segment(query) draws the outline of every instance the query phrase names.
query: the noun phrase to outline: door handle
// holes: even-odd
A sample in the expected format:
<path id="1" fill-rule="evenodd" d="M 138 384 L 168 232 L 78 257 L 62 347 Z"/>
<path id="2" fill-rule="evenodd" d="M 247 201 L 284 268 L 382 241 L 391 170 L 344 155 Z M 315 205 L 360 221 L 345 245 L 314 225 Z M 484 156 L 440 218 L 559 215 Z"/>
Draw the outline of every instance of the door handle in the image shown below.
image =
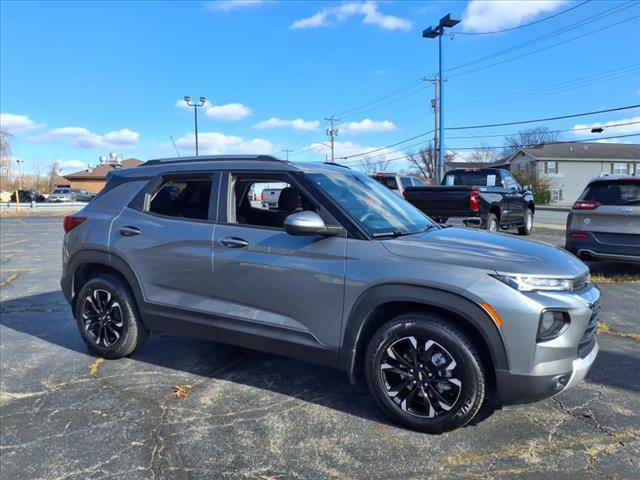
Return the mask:
<path id="1" fill-rule="evenodd" d="M 135 236 L 141 234 L 141 232 L 137 227 L 129 226 L 124 226 L 119 229 L 119 233 L 123 236 Z"/>
<path id="2" fill-rule="evenodd" d="M 229 248 L 244 248 L 248 246 L 248 242 L 243 239 L 236 237 L 228 237 L 221 240 L 220 241 L 221 244 Z"/>

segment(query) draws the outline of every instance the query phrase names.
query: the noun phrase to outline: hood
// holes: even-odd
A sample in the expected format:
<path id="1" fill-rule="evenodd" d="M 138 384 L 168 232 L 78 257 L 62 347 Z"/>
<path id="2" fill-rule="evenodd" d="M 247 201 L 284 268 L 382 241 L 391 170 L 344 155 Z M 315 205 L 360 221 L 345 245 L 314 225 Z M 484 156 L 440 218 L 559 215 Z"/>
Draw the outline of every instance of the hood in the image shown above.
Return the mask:
<path id="1" fill-rule="evenodd" d="M 448 227 L 415 235 L 405 236 L 387 240 L 381 240 L 382 245 L 392 254 L 446 264 L 465 266 L 506 273 L 534 275 L 574 276 L 588 272 L 588 268 L 583 262 L 565 251 L 547 244 L 517 238 L 508 234 L 498 234 L 467 228 Z"/>

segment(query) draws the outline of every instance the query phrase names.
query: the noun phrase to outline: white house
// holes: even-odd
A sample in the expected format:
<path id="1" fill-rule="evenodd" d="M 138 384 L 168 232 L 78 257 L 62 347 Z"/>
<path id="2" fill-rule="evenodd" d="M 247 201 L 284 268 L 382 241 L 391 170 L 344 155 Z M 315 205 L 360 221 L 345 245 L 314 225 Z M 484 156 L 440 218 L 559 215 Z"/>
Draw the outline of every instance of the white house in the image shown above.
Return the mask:
<path id="1" fill-rule="evenodd" d="M 602 173 L 613 174 L 635 174 L 640 175 L 640 144 L 590 143 L 572 142 L 568 143 L 545 144 L 531 148 L 522 148 L 501 163 L 508 165 L 511 172 L 526 172 L 533 173 L 537 176 L 546 175 L 551 183 L 552 202 L 559 205 L 571 205 L 579 196 L 590 179 Z"/>

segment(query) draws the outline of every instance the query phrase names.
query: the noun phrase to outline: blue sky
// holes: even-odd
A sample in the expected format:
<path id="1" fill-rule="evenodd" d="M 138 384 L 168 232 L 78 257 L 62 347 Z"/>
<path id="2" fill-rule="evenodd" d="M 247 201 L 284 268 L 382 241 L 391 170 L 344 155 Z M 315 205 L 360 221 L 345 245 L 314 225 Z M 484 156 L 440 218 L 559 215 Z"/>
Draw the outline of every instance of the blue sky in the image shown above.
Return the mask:
<path id="1" fill-rule="evenodd" d="M 327 152 L 324 117 L 338 113 L 340 120 L 335 156 L 353 155 L 397 142 L 433 129 L 432 86 L 417 79 L 437 72 L 437 40 L 421 39 L 421 31 L 447 13 L 463 21 L 450 31 L 459 33 L 443 40 L 446 82 L 444 96 L 446 126 L 486 124 L 590 111 L 640 103 L 640 3 L 628 1 L 567 1 L 295 2 L 288 1 L 204 2 L 1 2 L 0 105 L 2 128 L 13 133 L 13 157 L 24 160 L 28 170 L 38 163 L 45 165 L 57 158 L 68 172 L 96 162 L 99 156 L 112 152 L 144 159 L 175 155 L 169 136 L 174 138 L 182 155 L 193 153 L 193 114 L 180 100 L 185 94 L 210 100 L 199 112 L 201 153 L 271 153 L 284 156 L 280 149 L 293 148 L 292 160 L 323 160 Z M 586 130 L 569 131 L 596 123 L 628 123 L 640 120 L 640 109 L 543 123 L 553 130 L 564 130 L 563 139 L 598 138 Z M 518 131 L 519 127 L 497 127 L 492 129 L 448 132 L 449 139 L 445 145 L 453 150 L 484 144 L 501 145 L 501 138 L 490 136 Z M 540 23 L 499 34 L 473 35 L 467 33 L 502 30 L 538 20 L 573 7 L 577 8 Z M 601 136 L 640 133 L 639 123 L 606 129 Z M 393 158 L 427 137 L 378 152 Z M 618 140 L 637 143 L 640 136 Z M 463 68 L 454 67 L 489 57 Z"/>

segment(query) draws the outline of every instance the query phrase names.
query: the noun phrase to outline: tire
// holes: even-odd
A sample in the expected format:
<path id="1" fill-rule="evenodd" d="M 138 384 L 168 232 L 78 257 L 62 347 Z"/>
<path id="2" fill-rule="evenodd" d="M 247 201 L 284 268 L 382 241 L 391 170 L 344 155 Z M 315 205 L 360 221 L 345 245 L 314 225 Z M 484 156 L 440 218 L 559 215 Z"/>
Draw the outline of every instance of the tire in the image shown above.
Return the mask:
<path id="1" fill-rule="evenodd" d="M 533 213 L 531 209 L 527 208 L 526 213 L 524 219 L 524 226 L 522 227 L 518 227 L 518 234 L 521 235 L 530 235 L 532 231 L 533 227 Z"/>
<path id="2" fill-rule="evenodd" d="M 392 419 L 415 430 L 436 434 L 456 429 L 470 422 L 481 408 L 485 395 L 485 376 L 478 352 L 468 338 L 457 328 L 439 316 L 420 313 L 402 314 L 381 327 L 369 343 L 366 354 L 365 373 L 369 388 L 381 409 Z M 412 361 L 410 353 L 415 340 L 418 361 Z M 407 372 L 409 366 L 414 367 Z"/>
<path id="3" fill-rule="evenodd" d="M 138 315 L 134 297 L 127 285 L 120 279 L 114 275 L 104 274 L 91 279 L 80 289 L 75 306 L 75 317 L 82 338 L 92 353 L 108 359 L 116 359 L 128 356 L 144 343 L 150 332 L 145 328 Z"/>
<path id="4" fill-rule="evenodd" d="M 498 232 L 500 229 L 499 221 L 497 217 L 494 213 L 489 213 L 486 221 L 485 226 L 486 230 L 493 232 Z"/>

